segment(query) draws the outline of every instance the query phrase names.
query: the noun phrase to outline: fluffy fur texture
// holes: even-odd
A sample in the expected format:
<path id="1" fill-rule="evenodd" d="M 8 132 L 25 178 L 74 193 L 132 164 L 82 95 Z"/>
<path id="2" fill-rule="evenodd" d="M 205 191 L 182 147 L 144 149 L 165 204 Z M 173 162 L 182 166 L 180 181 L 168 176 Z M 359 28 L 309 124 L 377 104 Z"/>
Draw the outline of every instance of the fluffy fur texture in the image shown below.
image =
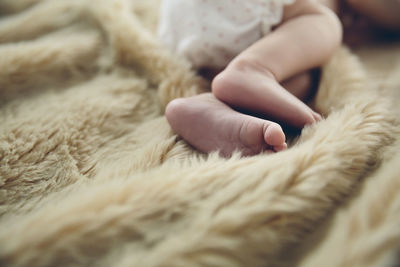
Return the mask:
<path id="1" fill-rule="evenodd" d="M 158 0 L 57 0 L 0 0 L 0 7 L 0 247 L 0 266 L 274 266 L 278 265 L 325 266 L 389 266 L 396 263 L 396 254 L 400 243 L 400 159 L 397 141 L 400 135 L 396 118 L 400 112 L 399 105 L 391 101 L 399 88 L 400 54 L 398 45 L 360 51 L 361 62 L 348 49 L 342 48 L 324 69 L 321 86 L 314 102 L 317 110 L 327 116 L 324 121 L 303 131 L 286 152 L 242 158 L 238 154 L 230 159 L 219 158 L 217 154 L 201 155 L 172 133 L 163 115 L 163 108 L 173 98 L 200 93 L 207 89 L 207 84 L 190 71 L 189 65 L 162 48 L 153 33 L 156 27 Z M 379 53 L 384 53 L 389 61 L 380 61 Z"/>

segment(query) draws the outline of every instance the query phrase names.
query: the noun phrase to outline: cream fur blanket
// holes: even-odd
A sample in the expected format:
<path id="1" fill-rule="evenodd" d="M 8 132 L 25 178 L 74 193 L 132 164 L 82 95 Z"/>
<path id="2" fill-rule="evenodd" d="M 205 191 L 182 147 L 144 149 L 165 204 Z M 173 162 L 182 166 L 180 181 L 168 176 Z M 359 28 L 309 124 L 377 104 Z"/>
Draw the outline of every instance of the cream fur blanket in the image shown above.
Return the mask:
<path id="1" fill-rule="evenodd" d="M 0 266 L 327 266 L 390 266 L 396 263 L 396 253 L 400 245 L 400 180 L 399 127 L 396 119 L 399 115 L 400 63 L 400 45 L 370 48 L 358 52 L 362 61 L 346 49 L 341 49 L 324 70 L 321 86 L 315 101 L 315 108 L 326 116 L 326 120 L 303 131 L 299 139 L 294 140 L 290 149 L 281 153 L 244 158 L 221 159 L 215 154 L 207 156 L 199 154 L 172 133 L 163 115 L 163 107 L 173 98 L 202 92 L 208 86 L 193 74 L 186 63 L 171 55 L 160 46 L 152 33 L 156 27 L 158 0 L 0 0 Z"/>

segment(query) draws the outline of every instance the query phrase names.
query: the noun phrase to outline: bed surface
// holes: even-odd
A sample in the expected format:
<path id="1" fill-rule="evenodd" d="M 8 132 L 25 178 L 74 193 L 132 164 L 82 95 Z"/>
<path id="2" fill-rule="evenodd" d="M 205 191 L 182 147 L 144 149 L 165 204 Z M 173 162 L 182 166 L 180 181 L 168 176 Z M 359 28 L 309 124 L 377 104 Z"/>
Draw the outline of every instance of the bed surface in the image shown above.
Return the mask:
<path id="1" fill-rule="evenodd" d="M 400 43 L 373 45 L 353 52 L 343 46 L 324 68 L 320 88 L 312 105 L 327 118 L 314 126 L 304 129 L 288 150 L 280 153 L 243 158 L 236 155 L 229 159 L 220 158 L 217 154 L 203 155 L 195 151 L 172 132 L 163 116 L 163 109 L 171 99 L 197 94 L 207 90 L 207 84 L 194 74 L 187 63 L 164 50 L 153 34 L 156 27 L 158 0 L 100 0 L 96 1 L 70 0 L 49 1 L 41 0 L 0 0 L 0 266 L 395 266 L 400 242 L 400 137 L 398 121 L 400 113 Z"/>

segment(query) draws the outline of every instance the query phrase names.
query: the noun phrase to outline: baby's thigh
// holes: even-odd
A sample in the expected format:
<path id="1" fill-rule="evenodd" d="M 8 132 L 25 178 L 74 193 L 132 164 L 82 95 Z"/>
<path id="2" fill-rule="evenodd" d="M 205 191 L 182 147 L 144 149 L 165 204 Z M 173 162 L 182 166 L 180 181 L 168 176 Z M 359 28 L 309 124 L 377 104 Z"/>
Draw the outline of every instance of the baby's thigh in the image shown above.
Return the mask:
<path id="1" fill-rule="evenodd" d="M 400 1 L 396 0 L 346 0 L 350 7 L 363 15 L 367 17 L 376 23 L 387 28 L 400 29 Z"/>

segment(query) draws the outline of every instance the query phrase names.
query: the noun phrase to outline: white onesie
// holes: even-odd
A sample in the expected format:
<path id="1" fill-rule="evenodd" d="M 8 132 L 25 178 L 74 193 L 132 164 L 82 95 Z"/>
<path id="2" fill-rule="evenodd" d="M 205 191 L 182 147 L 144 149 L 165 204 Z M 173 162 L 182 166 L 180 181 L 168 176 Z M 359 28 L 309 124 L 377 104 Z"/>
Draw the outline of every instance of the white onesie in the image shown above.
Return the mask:
<path id="1" fill-rule="evenodd" d="M 284 5 L 293 3 L 296 0 L 162 0 L 158 35 L 165 44 L 176 53 L 188 59 L 196 69 L 205 67 L 210 68 L 220 69 L 224 67 L 237 55 L 242 51 L 271 31 L 272 26 L 279 24 L 281 22 Z"/>

